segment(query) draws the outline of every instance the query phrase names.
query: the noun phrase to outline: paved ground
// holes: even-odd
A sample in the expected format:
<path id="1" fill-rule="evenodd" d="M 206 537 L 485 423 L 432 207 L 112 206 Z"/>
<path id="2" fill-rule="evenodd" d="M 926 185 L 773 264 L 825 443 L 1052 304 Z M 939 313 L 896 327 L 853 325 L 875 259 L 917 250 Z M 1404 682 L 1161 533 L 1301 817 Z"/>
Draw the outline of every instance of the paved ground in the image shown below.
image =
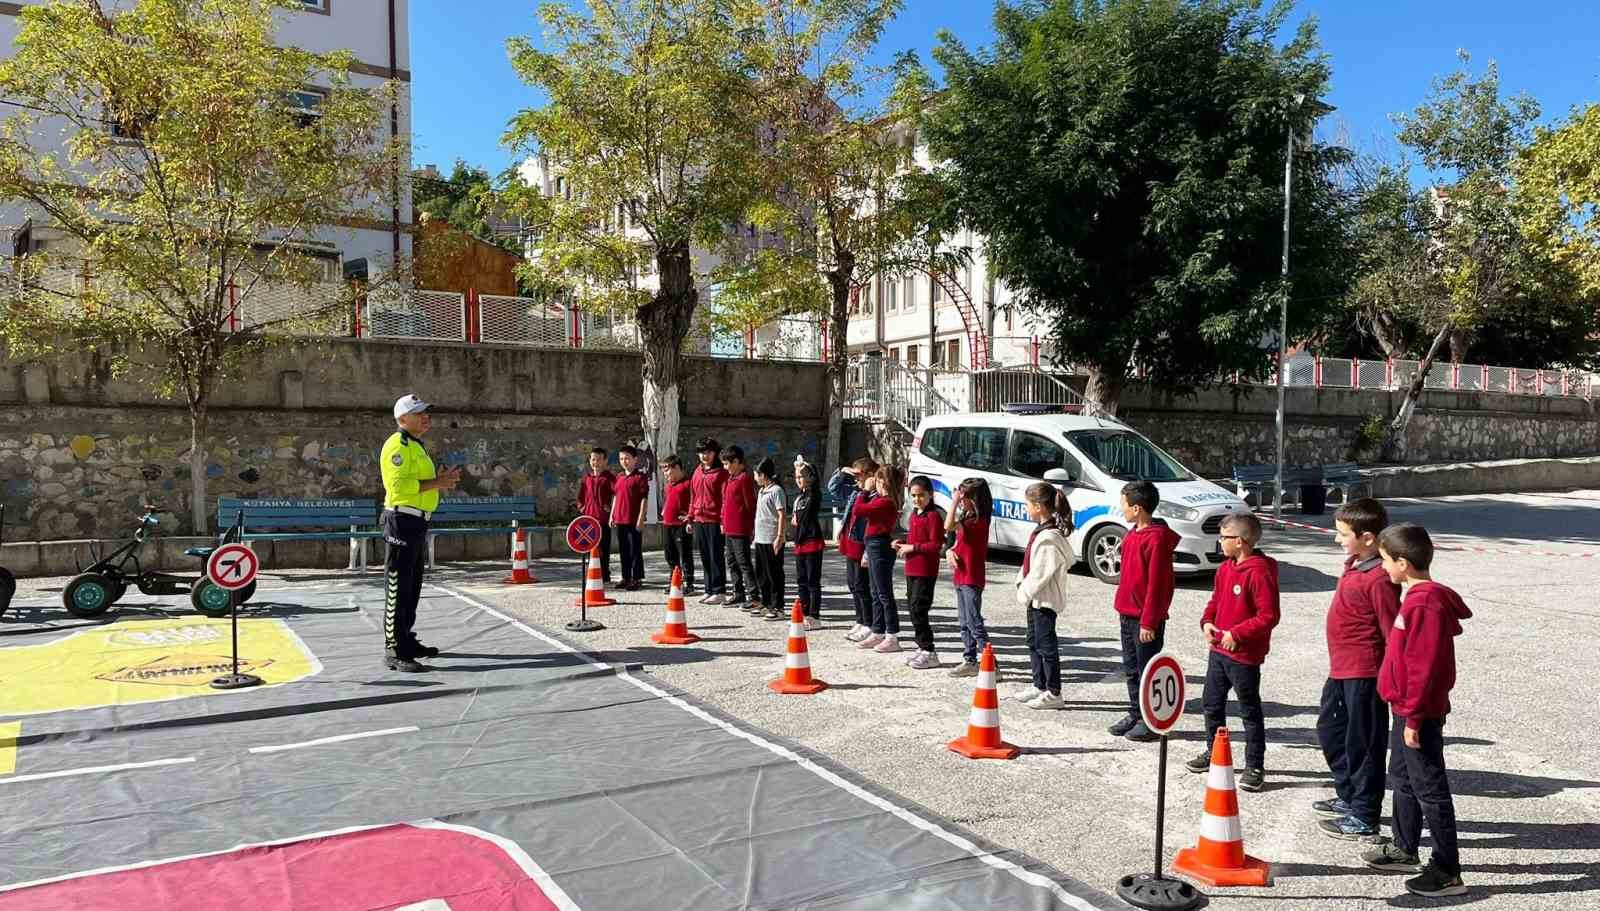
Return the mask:
<path id="1" fill-rule="evenodd" d="M 1118 876 L 1148 868 L 1152 843 L 1155 749 L 1109 738 L 1102 729 L 1119 714 L 1122 693 L 1110 589 L 1082 575 L 1070 587 L 1081 606 L 1061 619 L 1069 710 L 1041 715 L 1004 702 L 1005 735 L 1031 752 L 1015 763 L 969 762 L 943 749 L 964 727 L 971 682 L 908 669 L 891 657 L 858 652 L 842 640 L 848 610 L 837 559 L 829 557 L 824 614 L 829 627 L 811 636 L 812 666 L 833 688 L 813 698 L 776 697 L 763 684 L 781 669 L 784 625 L 751 620 L 735 611 L 689 603 L 689 624 L 706 639 L 696 647 L 653 647 L 647 636 L 659 627 L 664 599 L 657 591 L 612 594 L 624 603 L 596 611 L 609 628 L 577 640 L 606 661 L 643 664 L 658 678 L 737 718 L 806 746 L 1007 848 L 1029 854 L 1093 886 L 1111 890 Z M 1441 545 L 1481 550 L 1446 550 L 1436 558 L 1435 576 L 1459 589 L 1477 614 L 1458 643 L 1460 673 L 1447 740 L 1470 894 L 1456 903 L 1508 909 L 1568 909 L 1600 906 L 1600 754 L 1591 748 L 1596 635 L 1600 630 L 1600 491 L 1391 502 L 1394 517 L 1428 524 Z M 1276 864 L 1277 886 L 1267 890 L 1212 890 L 1213 908 L 1277 905 L 1301 910 L 1423 906 L 1405 895 L 1398 879 L 1363 869 L 1355 846 L 1322 837 L 1306 807 L 1330 792 L 1313 730 L 1326 661 L 1321 623 L 1341 562 L 1329 534 L 1293 529 L 1270 532 L 1265 546 L 1283 565 L 1284 616 L 1263 678 L 1269 730 L 1268 791 L 1240 796 L 1248 850 Z M 580 576 L 577 561 L 537 561 L 542 585 L 508 589 L 495 584 L 504 567 L 442 570 L 437 580 L 551 630 L 575 614 L 570 604 Z M 1189 669 L 1195 710 L 1205 651 L 1194 629 L 1209 590 L 1209 582 L 1184 585 L 1178 595 L 1167 640 Z M 1002 661 L 1002 695 L 1026 684 L 1020 613 L 993 590 L 987 611 Z M 1203 781 L 1175 767 L 1169 774 L 1168 856 L 1196 839 Z M 953 594 L 945 579 L 935 606 L 941 641 L 955 641 Z M 1173 750 L 1180 762 L 1199 749 L 1199 718 L 1189 717 Z M 990 576 L 1003 581 L 1011 570 L 993 565 Z M 660 578 L 654 554 L 646 570 Z"/>

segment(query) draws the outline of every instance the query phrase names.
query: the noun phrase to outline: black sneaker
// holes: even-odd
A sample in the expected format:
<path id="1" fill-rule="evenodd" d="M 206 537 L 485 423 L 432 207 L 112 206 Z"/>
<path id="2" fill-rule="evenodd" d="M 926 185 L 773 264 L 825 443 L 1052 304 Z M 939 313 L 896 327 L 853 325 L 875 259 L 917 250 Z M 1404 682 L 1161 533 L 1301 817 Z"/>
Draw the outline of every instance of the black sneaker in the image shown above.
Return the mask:
<path id="1" fill-rule="evenodd" d="M 1194 773 L 1206 773 L 1211 766 L 1212 754 L 1210 750 L 1206 750 L 1197 755 L 1185 763 L 1185 767 L 1190 771 Z"/>
<path id="2" fill-rule="evenodd" d="M 1351 816 L 1353 807 L 1341 799 L 1336 798 L 1331 800 L 1317 800 L 1312 805 L 1313 811 L 1321 815 L 1331 817 L 1336 819 Z"/>
<path id="3" fill-rule="evenodd" d="M 1421 872 L 1422 866 L 1419 857 L 1400 848 L 1392 842 L 1385 842 L 1361 854 L 1361 858 L 1368 867 L 1387 872 L 1414 873 Z"/>
<path id="4" fill-rule="evenodd" d="M 420 673 L 425 672 L 430 669 L 410 658 L 389 656 L 384 661 L 389 670 L 411 673 Z"/>
<path id="5" fill-rule="evenodd" d="M 1340 818 L 1319 821 L 1319 829 L 1327 836 L 1343 840 L 1372 843 L 1380 835 L 1377 826 L 1367 823 L 1351 815 Z"/>
<path id="6" fill-rule="evenodd" d="M 1159 740 L 1160 736 L 1152 731 L 1144 724 L 1142 720 L 1137 720 L 1124 736 L 1127 740 L 1138 742 L 1154 742 Z"/>
<path id="7" fill-rule="evenodd" d="M 410 645 L 406 652 L 406 656 L 412 659 L 421 658 L 434 658 L 439 656 L 441 652 L 438 648 L 421 644 L 420 641 L 413 641 Z"/>
<path id="8" fill-rule="evenodd" d="M 1416 895 L 1432 898 L 1458 896 L 1466 894 L 1467 890 L 1460 876 L 1445 874 L 1430 863 L 1419 876 L 1406 880 L 1405 885 L 1409 892 Z"/>
<path id="9" fill-rule="evenodd" d="M 1128 714 L 1107 728 L 1108 733 L 1113 736 L 1120 737 L 1124 736 L 1132 729 L 1139 719 L 1132 714 Z"/>
<path id="10" fill-rule="evenodd" d="M 1248 792 L 1258 792 L 1262 790 L 1264 783 L 1264 770 L 1259 768 L 1245 769 L 1239 776 L 1238 783 L 1239 788 Z"/>

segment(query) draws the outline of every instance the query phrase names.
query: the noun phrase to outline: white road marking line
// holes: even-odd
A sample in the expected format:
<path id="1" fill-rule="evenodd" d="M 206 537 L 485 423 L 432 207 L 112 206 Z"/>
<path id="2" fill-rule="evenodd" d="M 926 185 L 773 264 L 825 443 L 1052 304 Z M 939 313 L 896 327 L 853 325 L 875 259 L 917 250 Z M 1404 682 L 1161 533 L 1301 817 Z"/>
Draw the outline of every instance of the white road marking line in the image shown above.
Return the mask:
<path id="1" fill-rule="evenodd" d="M 6 777 L 0 778 L 0 785 L 11 783 L 41 780 L 82 775 L 109 773 L 148 768 L 193 763 L 197 761 L 195 757 L 165 759 L 145 762 L 81 768 Z"/>
<path id="2" fill-rule="evenodd" d="M 862 788 L 790 750 L 743 729 L 631 675 L 625 666 L 616 666 L 615 671 L 619 677 L 704 721 L 798 765 L 833 785 L 921 830 L 925 831 L 968 853 L 985 864 L 1011 874 L 1028 885 L 1046 889 L 1057 898 L 1079 911 L 1099 911 L 1095 906 L 1065 890 L 1058 882 L 985 851 L 971 841 Z M 612 667 L 499 611 L 476 599 L 443 585 L 428 583 L 430 587 L 436 588 L 495 617 L 564 652 L 585 659 L 593 667 L 606 670 Z"/>
<path id="3" fill-rule="evenodd" d="M 412 733 L 420 731 L 416 725 L 326 737 L 305 741 L 286 744 L 252 747 L 248 751 L 253 754 L 264 754 L 354 740 L 406 733 Z"/>

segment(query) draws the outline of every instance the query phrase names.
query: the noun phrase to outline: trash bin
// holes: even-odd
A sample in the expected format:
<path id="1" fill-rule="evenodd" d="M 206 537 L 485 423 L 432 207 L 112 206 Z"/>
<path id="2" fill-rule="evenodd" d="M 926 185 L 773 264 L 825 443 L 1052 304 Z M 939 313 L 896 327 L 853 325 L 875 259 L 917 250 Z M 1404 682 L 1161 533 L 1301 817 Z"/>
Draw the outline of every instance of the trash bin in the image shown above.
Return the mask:
<path id="1" fill-rule="evenodd" d="M 1321 515 L 1325 513 L 1327 498 L 1327 488 L 1321 484 L 1303 484 L 1299 490 L 1299 499 L 1302 515 Z"/>

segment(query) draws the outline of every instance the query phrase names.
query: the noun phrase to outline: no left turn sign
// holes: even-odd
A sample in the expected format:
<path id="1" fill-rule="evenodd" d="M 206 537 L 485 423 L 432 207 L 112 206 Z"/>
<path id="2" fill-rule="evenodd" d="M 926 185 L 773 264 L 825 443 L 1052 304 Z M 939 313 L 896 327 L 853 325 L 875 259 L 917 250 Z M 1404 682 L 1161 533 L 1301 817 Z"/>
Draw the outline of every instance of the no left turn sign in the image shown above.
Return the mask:
<path id="1" fill-rule="evenodd" d="M 1149 661 L 1141 677 L 1139 691 L 1139 704 L 1144 723 L 1154 733 L 1164 736 L 1174 728 L 1184 712 L 1186 697 L 1185 678 L 1177 657 L 1172 652 L 1162 652 Z"/>
<path id="2" fill-rule="evenodd" d="M 221 588 L 232 591 L 242 589 L 255 580 L 258 568 L 258 557 L 252 550 L 243 544 L 231 543 L 218 547 L 207 560 L 207 575 L 211 582 Z"/>

